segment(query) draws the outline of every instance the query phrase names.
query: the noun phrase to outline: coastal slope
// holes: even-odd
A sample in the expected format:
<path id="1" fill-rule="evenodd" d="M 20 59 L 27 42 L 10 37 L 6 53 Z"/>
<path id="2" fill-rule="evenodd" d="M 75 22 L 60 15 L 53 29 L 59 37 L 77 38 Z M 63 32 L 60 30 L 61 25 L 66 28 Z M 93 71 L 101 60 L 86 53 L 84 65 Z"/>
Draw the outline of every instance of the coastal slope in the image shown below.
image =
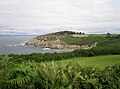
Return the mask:
<path id="1" fill-rule="evenodd" d="M 31 39 L 25 42 L 27 43 L 24 44 L 34 46 L 38 46 L 46 48 L 59 49 L 70 49 L 74 50 L 79 49 L 89 49 L 96 46 L 97 45 L 97 41 L 91 42 L 92 43 L 88 42 L 89 43 L 85 42 L 80 42 L 82 43 L 78 42 L 82 39 L 85 39 L 90 37 L 90 35 L 85 34 L 81 32 L 64 31 L 63 31 L 59 31 L 61 32 L 52 33 L 48 34 L 40 35 Z"/>

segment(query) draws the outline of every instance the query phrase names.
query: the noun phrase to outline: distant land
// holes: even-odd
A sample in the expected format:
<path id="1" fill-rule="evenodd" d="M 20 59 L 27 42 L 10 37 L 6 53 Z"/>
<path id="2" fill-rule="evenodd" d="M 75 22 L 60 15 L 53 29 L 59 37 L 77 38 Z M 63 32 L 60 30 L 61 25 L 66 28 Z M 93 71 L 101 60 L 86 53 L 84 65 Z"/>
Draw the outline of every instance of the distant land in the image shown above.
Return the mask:
<path id="1" fill-rule="evenodd" d="M 36 35 L 18 35 L 20 34 L 16 35 L 11 35 L 5 34 L 7 35 L 0 35 L 1 36 L 38 36 Z"/>
<path id="2" fill-rule="evenodd" d="M 29 40 L 27 40 L 25 44 L 28 45 L 36 46 L 40 46 L 46 48 L 61 49 L 70 49 L 74 50 L 79 49 L 90 49 L 97 46 L 97 44 L 105 41 L 109 40 L 109 36 L 108 38 L 109 35 L 114 38 L 114 36 L 117 36 L 117 34 L 109 34 L 111 33 L 105 34 L 85 34 L 84 32 L 80 32 L 66 31 L 62 31 L 58 32 L 52 33 L 40 35 L 33 38 Z"/>

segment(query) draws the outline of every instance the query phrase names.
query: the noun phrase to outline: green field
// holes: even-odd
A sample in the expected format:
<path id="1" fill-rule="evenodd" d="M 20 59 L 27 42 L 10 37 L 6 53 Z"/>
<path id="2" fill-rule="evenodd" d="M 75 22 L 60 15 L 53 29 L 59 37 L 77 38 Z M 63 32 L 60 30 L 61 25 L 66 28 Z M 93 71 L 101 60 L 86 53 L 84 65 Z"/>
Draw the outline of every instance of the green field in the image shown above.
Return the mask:
<path id="1" fill-rule="evenodd" d="M 81 66 L 88 66 L 101 67 L 114 66 L 112 65 L 120 64 L 120 55 L 110 55 L 106 56 L 102 56 L 90 57 L 82 57 L 69 59 L 60 61 L 55 61 L 55 63 L 61 66 L 62 65 L 64 65 L 70 63 L 71 65 L 75 65 L 79 63 Z M 47 62 L 50 63 L 52 62 Z"/>
<path id="2" fill-rule="evenodd" d="M 90 35 L 87 37 L 79 37 L 65 36 L 63 40 L 68 44 L 71 45 L 81 45 L 88 44 L 92 44 L 97 42 L 98 43 L 97 46 L 99 48 L 103 48 L 104 50 L 107 46 L 107 48 L 114 47 L 120 48 L 119 44 L 120 46 L 120 39 L 119 35 L 113 34 L 112 33 L 111 37 L 107 37 L 107 35 L 105 34 L 92 34 L 94 35 Z"/>
<path id="3" fill-rule="evenodd" d="M 98 42 L 101 42 L 109 39 L 103 36 L 95 35 L 91 35 L 88 37 L 79 37 L 65 36 L 65 38 L 63 39 L 67 44 L 72 45 L 76 45 L 74 44 L 78 45 L 91 44 Z"/>

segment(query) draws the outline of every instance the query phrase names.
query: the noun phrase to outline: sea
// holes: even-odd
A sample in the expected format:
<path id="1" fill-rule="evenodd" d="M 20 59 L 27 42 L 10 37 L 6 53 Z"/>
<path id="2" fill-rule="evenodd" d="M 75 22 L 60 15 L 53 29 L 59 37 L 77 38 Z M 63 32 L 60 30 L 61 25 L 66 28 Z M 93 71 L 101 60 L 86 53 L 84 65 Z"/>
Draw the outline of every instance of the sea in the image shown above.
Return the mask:
<path id="1" fill-rule="evenodd" d="M 26 41 L 36 36 L 27 36 L 29 35 L 25 36 L 12 36 L 0 35 L 0 55 L 5 54 L 23 54 L 38 53 L 45 53 L 50 52 L 48 53 L 61 52 L 67 52 L 72 50 L 64 49 L 55 49 L 45 48 L 34 46 L 27 46 L 25 45 L 25 41 Z"/>

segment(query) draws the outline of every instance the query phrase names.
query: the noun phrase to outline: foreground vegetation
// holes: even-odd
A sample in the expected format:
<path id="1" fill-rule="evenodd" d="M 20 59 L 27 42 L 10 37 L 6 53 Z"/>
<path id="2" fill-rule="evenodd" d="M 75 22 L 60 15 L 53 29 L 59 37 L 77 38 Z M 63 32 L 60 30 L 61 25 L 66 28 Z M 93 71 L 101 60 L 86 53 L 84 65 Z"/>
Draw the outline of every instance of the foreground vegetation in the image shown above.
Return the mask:
<path id="1" fill-rule="evenodd" d="M 117 56 L 111 55 L 113 56 L 105 56 L 81 58 L 66 60 L 59 61 L 53 62 L 42 62 L 40 63 L 33 61 L 26 60 L 22 62 L 15 61 L 17 60 L 12 60 L 7 56 L 2 56 L 0 60 L 0 89 L 119 89 L 120 87 L 120 59 L 119 61 L 120 55 L 115 55 Z M 98 66 L 96 63 L 100 64 L 104 61 L 104 62 L 101 69 L 101 67 L 95 67 Z M 82 63 L 84 59 L 84 64 L 80 63 L 80 60 Z M 86 66 L 86 62 L 88 65 L 90 66 Z M 95 66 L 93 67 L 91 66 L 95 64 Z M 109 63 L 111 63 L 111 64 L 110 66 Z M 108 66 L 108 67 L 106 66 L 107 64 Z M 112 63 L 111 62 L 115 61 Z"/>

